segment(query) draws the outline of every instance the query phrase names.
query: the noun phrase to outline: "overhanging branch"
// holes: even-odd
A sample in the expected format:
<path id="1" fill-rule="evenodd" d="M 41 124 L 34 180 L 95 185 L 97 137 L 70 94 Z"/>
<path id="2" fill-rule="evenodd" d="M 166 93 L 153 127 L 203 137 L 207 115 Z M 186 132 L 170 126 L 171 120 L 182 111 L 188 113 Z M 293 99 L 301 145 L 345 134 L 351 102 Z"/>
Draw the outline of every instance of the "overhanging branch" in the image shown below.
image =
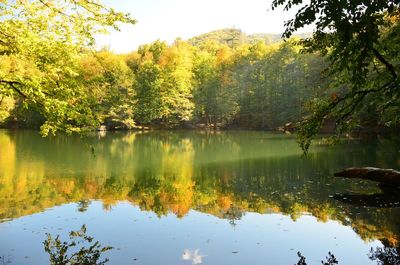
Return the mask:
<path id="1" fill-rule="evenodd" d="M 379 52 L 378 50 L 374 49 L 373 50 L 374 54 L 377 59 L 383 64 L 384 64 L 388 71 L 389 71 L 393 78 L 393 80 L 397 79 L 398 76 L 393 65 L 388 62 Z"/>
<path id="2" fill-rule="evenodd" d="M 37 101 L 31 98 L 30 98 L 17 87 L 17 85 L 23 85 L 19 82 L 15 81 L 4 80 L 0 80 L 0 83 L 8 84 L 8 85 L 22 97 L 25 99 L 32 101 L 35 103 L 41 105 L 39 106 L 44 106 L 43 103 Z"/>
<path id="3" fill-rule="evenodd" d="M 0 83 L 4 83 L 7 84 L 15 91 L 21 96 L 27 99 L 29 97 L 23 93 L 20 89 L 16 87 L 16 85 L 20 85 L 20 83 L 15 81 L 1 80 L 0 79 Z"/>

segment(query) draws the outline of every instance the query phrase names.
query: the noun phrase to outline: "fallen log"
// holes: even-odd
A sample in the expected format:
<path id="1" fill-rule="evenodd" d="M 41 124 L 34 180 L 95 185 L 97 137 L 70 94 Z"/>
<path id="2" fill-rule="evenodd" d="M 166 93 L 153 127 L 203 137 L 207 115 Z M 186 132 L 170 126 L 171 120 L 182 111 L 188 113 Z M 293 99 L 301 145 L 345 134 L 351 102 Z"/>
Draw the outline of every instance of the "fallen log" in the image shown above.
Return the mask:
<path id="1" fill-rule="evenodd" d="M 385 169 L 370 167 L 364 167 L 362 168 L 348 168 L 340 172 L 335 173 L 334 176 L 338 177 L 353 178 L 357 178 L 366 179 L 374 181 L 379 182 L 386 185 L 400 186 L 400 172 L 393 169 Z"/>

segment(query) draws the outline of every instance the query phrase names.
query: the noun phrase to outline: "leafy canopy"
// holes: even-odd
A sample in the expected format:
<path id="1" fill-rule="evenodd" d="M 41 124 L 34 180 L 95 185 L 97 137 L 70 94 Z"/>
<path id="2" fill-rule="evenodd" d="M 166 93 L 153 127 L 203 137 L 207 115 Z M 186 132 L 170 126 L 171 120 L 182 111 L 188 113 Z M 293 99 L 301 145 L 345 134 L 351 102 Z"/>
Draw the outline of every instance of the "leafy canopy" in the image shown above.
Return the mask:
<path id="1" fill-rule="evenodd" d="M 301 146 L 305 152 L 308 150 L 312 137 L 318 133 L 326 119 L 334 119 L 339 133 L 352 129 L 357 120 L 357 115 L 363 112 L 374 112 L 378 117 L 378 126 L 394 126 L 399 123 L 400 90 L 399 71 L 400 17 L 399 8 L 400 0 L 355 0 L 351 1 L 341 0 L 313 0 L 309 1 L 297 0 L 273 0 L 272 9 L 283 6 L 286 11 L 296 6 L 299 8 L 295 17 L 285 23 L 286 29 L 283 36 L 288 38 L 297 30 L 307 25 L 315 23 L 315 30 L 312 37 L 303 41 L 307 51 L 320 53 L 328 56 L 330 62 L 329 73 L 336 76 L 337 81 L 333 86 L 331 97 L 320 101 L 312 106 L 310 114 L 300 126 L 299 134 Z"/>
<path id="2" fill-rule="evenodd" d="M 54 133 L 58 130 L 70 132 L 79 131 L 83 128 L 97 125 L 98 119 L 91 109 L 83 85 L 77 81 L 79 69 L 78 58 L 83 51 L 90 51 L 94 44 L 94 34 L 105 33 L 108 28 L 118 29 L 118 22 L 135 24 L 135 20 L 128 15 L 102 5 L 100 1 L 94 0 L 41 0 L 37 1 L 23 0 L 1 0 L 0 5 L 0 62 L 0 95 L 17 95 L 22 97 L 25 105 L 31 105 L 43 114 L 46 121 L 41 128 L 43 134 Z"/>

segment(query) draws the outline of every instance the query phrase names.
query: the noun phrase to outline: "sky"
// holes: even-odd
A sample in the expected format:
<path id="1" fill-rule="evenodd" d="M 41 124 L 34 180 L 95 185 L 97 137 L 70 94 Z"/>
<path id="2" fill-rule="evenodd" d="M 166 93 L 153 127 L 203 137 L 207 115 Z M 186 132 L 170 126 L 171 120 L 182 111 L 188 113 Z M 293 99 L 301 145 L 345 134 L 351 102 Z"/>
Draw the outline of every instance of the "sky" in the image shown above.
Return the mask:
<path id="1" fill-rule="evenodd" d="M 104 4 L 126 13 L 129 13 L 139 22 L 134 25 L 122 25 L 120 32 L 111 31 L 109 35 L 96 36 L 97 42 L 99 47 L 108 46 L 112 51 L 120 53 L 126 53 L 137 49 L 139 45 L 152 42 L 158 39 L 171 43 L 178 37 L 186 40 L 194 36 L 214 30 L 226 28 L 235 28 L 243 30 L 246 34 L 259 33 L 282 33 L 284 29 L 284 21 L 294 16 L 295 11 L 285 12 L 281 9 L 272 11 L 270 8 L 272 0 L 102 0 Z M 310 28 L 298 31 L 301 32 L 311 32 Z"/>

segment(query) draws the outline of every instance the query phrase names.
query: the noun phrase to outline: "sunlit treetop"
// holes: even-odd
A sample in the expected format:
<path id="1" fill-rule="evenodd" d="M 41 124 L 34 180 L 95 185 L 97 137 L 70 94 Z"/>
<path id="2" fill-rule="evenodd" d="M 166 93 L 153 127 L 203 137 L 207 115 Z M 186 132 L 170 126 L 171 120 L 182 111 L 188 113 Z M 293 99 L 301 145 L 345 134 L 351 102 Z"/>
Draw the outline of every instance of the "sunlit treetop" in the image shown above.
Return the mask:
<path id="1" fill-rule="evenodd" d="M 22 98 L 26 106 L 37 108 L 47 120 L 42 127 L 42 134 L 53 133 L 60 129 L 67 132 L 78 131 L 85 127 L 96 126 L 97 119 L 88 106 L 83 86 L 76 81 L 78 62 L 77 57 L 84 52 L 89 52 L 94 46 L 94 34 L 104 33 L 109 29 L 118 30 L 120 23 L 128 23 L 132 24 L 136 22 L 130 15 L 119 12 L 105 6 L 96 0 L 42 0 L 36 1 L 20 0 L 14 1 L 0 0 L 0 54 L 2 63 L 0 67 L 0 95 L 17 95 Z"/>
<path id="2" fill-rule="evenodd" d="M 68 41 L 84 41 L 88 44 L 93 44 L 93 35 L 99 33 L 106 33 L 109 28 L 119 30 L 119 23 L 129 23 L 133 24 L 137 22 L 131 16 L 102 5 L 100 1 L 94 0 L 34 0 L 36 1 L 22 0 L 13 1 L 7 0 L 2 0 L 0 3 L 0 16 L 3 18 L 1 30 L 3 45 L 7 43 L 4 39 L 9 40 L 16 36 L 7 30 L 15 29 L 22 24 L 27 28 L 34 31 L 41 31 L 41 38 L 47 35 L 57 39 Z"/>

